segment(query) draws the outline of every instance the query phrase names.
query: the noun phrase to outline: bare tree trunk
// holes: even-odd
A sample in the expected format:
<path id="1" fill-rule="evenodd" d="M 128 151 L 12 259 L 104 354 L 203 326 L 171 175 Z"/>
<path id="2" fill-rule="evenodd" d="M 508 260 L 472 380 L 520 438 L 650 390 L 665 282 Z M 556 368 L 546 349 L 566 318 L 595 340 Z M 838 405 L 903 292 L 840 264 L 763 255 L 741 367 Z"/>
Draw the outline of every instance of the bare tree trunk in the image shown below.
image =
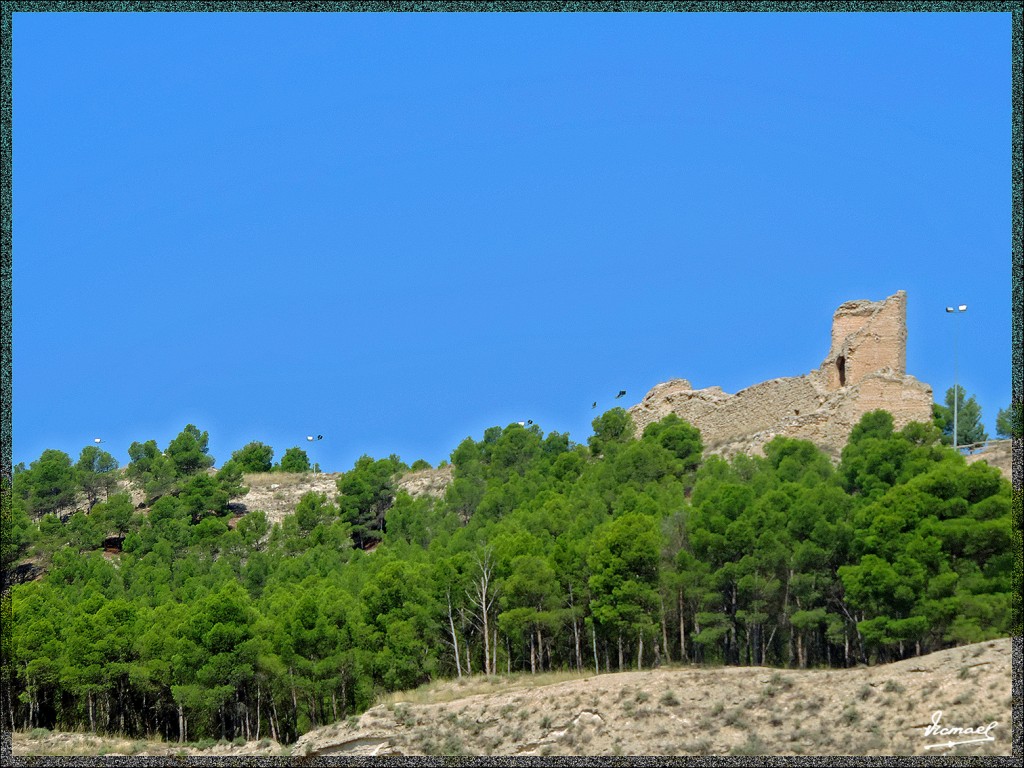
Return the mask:
<path id="1" fill-rule="evenodd" d="M 531 633 L 530 638 L 530 654 L 531 674 L 536 674 L 536 659 L 535 642 L 534 637 Z"/>
<path id="2" fill-rule="evenodd" d="M 493 641 L 492 646 L 493 650 L 492 673 L 496 675 L 497 673 L 498 647 L 497 628 L 495 628 L 493 634 Z"/>
<path id="3" fill-rule="evenodd" d="M 575 611 L 574 599 L 571 582 L 568 586 L 569 598 L 569 605 L 572 616 L 572 623 L 575 643 L 576 665 L 578 671 L 582 671 L 583 666 L 582 662 L 581 643 L 577 617 Z"/>
<path id="4" fill-rule="evenodd" d="M 493 568 L 492 554 L 489 547 L 485 547 L 482 556 L 478 555 L 476 562 L 478 574 L 472 595 L 467 590 L 467 596 L 472 604 L 478 609 L 483 636 L 484 646 L 484 674 L 492 674 L 491 661 L 489 616 L 495 600 L 495 594 L 492 588 Z"/>
<path id="5" fill-rule="evenodd" d="M 671 664 L 671 657 L 667 634 L 667 620 L 664 601 L 664 596 L 660 596 L 661 608 L 661 618 L 662 640 L 662 644 L 665 650 L 666 661 Z"/>
<path id="6" fill-rule="evenodd" d="M 256 732 L 255 739 L 258 741 L 260 737 L 261 725 L 261 690 L 258 684 L 257 687 L 257 709 L 256 707 L 257 715 Z"/>
<path id="7" fill-rule="evenodd" d="M 450 630 L 454 651 L 454 656 L 456 663 L 458 677 L 462 678 L 462 671 L 459 653 L 458 640 L 456 630 L 454 625 L 451 600 L 450 587 L 446 592 L 448 608 L 448 615 Z"/>
<path id="8" fill-rule="evenodd" d="M 637 669 L 642 670 L 643 639 L 642 631 L 638 631 L 638 642 L 637 665 Z"/>
<path id="9" fill-rule="evenodd" d="M 684 603 L 682 589 L 678 593 L 679 623 L 679 633 L 681 648 L 681 660 L 685 662 L 687 659 L 684 615 Z"/>
<path id="10" fill-rule="evenodd" d="M 576 666 L 578 671 L 582 671 L 583 666 L 582 662 L 581 643 L 578 623 L 575 617 L 573 619 L 573 629 L 575 645 L 575 650 Z"/>
<path id="11" fill-rule="evenodd" d="M 592 626 L 592 639 L 593 651 L 595 663 L 595 673 L 600 675 L 600 668 L 596 640 L 596 627 Z"/>
<path id="12" fill-rule="evenodd" d="M 624 661 L 622 639 L 621 630 L 618 635 L 618 670 L 622 672 L 624 665 Z"/>

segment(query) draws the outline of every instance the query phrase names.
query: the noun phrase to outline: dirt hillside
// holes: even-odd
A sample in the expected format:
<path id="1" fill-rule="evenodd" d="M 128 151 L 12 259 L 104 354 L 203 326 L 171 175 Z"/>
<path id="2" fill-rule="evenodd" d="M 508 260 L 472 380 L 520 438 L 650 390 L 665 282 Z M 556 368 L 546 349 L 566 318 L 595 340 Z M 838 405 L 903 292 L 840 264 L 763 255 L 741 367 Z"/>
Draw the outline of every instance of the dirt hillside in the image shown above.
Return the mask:
<path id="1" fill-rule="evenodd" d="M 415 691 L 394 694 L 359 717 L 312 731 L 287 748 L 271 742 L 198 747 L 109 740 L 81 734 L 14 734 L 14 754 L 150 754 L 375 756 L 394 755 L 828 755 L 1009 755 L 1011 750 L 1011 642 L 1002 639 L 939 652 L 887 665 L 840 670 L 781 670 L 759 667 L 710 668 L 675 666 L 650 670 L 586 676 L 553 675 L 474 678 L 439 682 Z M 981 734 L 926 733 L 937 722 L 939 729 L 973 728 Z"/>

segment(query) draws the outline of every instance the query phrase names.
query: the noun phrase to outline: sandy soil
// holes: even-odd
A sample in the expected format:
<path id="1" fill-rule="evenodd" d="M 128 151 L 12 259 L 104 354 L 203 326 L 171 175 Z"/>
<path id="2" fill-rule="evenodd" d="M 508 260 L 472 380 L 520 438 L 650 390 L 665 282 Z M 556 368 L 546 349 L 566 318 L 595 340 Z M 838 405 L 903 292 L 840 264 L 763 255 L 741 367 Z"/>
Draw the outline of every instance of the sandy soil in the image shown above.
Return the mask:
<path id="1" fill-rule="evenodd" d="M 1011 749 L 1011 646 L 1009 638 L 944 651 L 888 665 L 840 670 L 782 670 L 760 667 L 703 668 L 679 666 L 585 677 L 561 675 L 462 678 L 391 696 L 361 716 L 312 731 L 288 747 L 274 744 L 212 747 L 204 751 L 172 745 L 120 741 L 79 734 L 52 734 L 33 739 L 21 732 L 14 735 L 14 754 L 105 754 L 308 755 L 713 755 L 717 754 L 1008 755 Z M 982 736 L 927 733 L 937 720 L 939 728 L 987 728 Z M 949 746 L 949 741 L 968 741 L 988 736 L 991 740 Z M 93 751 L 55 752 L 73 747 Z"/>

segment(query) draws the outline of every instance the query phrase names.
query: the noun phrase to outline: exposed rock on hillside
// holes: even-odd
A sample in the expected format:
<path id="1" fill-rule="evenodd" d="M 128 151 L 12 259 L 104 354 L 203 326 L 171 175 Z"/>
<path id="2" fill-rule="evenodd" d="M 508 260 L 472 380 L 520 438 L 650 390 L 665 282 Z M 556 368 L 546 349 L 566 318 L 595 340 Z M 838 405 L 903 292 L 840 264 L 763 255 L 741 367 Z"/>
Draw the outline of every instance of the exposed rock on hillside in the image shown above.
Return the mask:
<path id="1" fill-rule="evenodd" d="M 404 490 L 414 497 L 425 496 L 431 496 L 437 498 L 443 496 L 448 485 L 452 479 L 452 466 L 447 466 L 436 468 L 429 468 L 407 473 L 401 477 L 397 483 L 397 487 Z"/>
<path id="2" fill-rule="evenodd" d="M 708 452 L 729 457 L 738 453 L 758 453 L 777 434 L 811 441 L 837 458 L 851 430 L 865 412 L 883 408 L 892 413 L 897 430 L 912 421 L 931 421 L 932 389 L 906 373 L 906 294 L 901 290 L 883 301 L 853 301 L 842 304 L 833 316 L 831 349 L 819 368 L 803 376 L 771 379 L 730 395 L 717 386 L 695 391 L 686 379 L 675 379 L 653 387 L 640 403 L 629 409 L 640 434 L 648 424 L 672 413 L 700 428 Z"/>
<path id="3" fill-rule="evenodd" d="M 337 482 L 342 473 L 261 473 L 244 475 L 243 484 L 250 489 L 248 493 L 232 501 L 237 516 L 249 511 L 264 510 L 270 523 L 279 522 L 294 511 L 302 496 L 311 491 L 327 494 L 329 501 L 333 502 L 338 493 Z M 451 466 L 434 469 L 427 469 L 407 473 L 396 481 L 396 488 L 405 490 L 413 496 L 442 496 L 451 478 Z"/>

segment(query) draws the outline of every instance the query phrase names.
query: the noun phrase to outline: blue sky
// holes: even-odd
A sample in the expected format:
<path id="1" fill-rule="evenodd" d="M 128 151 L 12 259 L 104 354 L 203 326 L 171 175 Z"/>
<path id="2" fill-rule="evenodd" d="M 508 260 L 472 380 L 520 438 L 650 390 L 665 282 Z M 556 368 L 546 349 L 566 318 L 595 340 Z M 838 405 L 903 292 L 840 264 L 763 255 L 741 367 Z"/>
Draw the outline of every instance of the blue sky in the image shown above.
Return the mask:
<path id="1" fill-rule="evenodd" d="M 799 375 L 819 366 L 829 349 L 831 315 L 841 302 L 908 292 L 908 372 L 942 392 L 952 385 L 954 323 L 959 323 L 959 382 L 979 399 L 991 435 L 997 410 L 1010 403 L 1011 48 L 1010 14 L 199 14 L 16 13 L 13 25 L 13 459 L 28 464 L 50 447 L 76 455 L 97 436 L 123 465 L 131 441 L 169 442 L 188 422 L 208 431 L 217 466 L 251 439 L 273 445 L 277 458 L 312 432 L 326 435 L 311 453 L 327 472 L 347 470 L 361 454 L 439 461 L 487 427 L 528 419 L 584 443 L 596 412 L 637 402 L 650 387 L 676 376 L 732 392 L 772 377 Z M 969 304 L 964 316 L 945 315 L 952 303 Z"/>

